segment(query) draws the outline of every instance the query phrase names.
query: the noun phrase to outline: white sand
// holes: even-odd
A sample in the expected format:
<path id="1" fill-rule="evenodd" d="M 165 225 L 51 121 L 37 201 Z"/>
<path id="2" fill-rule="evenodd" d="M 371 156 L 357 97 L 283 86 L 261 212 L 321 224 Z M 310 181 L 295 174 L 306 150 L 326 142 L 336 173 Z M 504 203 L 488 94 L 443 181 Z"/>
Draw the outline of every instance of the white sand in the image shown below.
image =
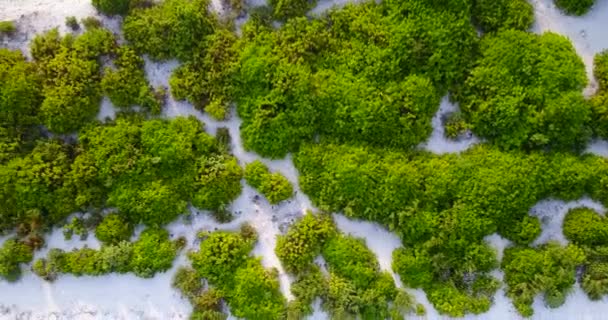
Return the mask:
<path id="1" fill-rule="evenodd" d="M 433 130 L 430 136 L 426 142 L 422 143 L 419 147 L 436 154 L 457 153 L 464 151 L 476 144 L 480 143 L 480 139 L 471 133 L 467 133 L 467 137 L 462 137 L 456 140 L 446 138 L 445 134 L 444 119 L 450 114 L 454 112 L 458 112 L 459 110 L 458 106 L 450 102 L 447 96 L 442 99 L 442 101 L 438 110 L 432 119 L 432 124 Z"/>

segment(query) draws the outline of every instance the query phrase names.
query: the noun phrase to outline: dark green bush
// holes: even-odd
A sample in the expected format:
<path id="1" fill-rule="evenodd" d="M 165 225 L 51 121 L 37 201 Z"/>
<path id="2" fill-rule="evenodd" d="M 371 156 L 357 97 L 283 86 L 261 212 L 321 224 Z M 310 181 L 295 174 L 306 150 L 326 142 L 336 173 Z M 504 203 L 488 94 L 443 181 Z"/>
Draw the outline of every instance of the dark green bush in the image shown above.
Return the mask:
<path id="1" fill-rule="evenodd" d="M 80 29 L 80 26 L 76 17 L 74 16 L 68 16 L 70 17 L 66 17 L 65 23 L 67 27 L 69 27 L 72 31 L 76 31 Z"/>
<path id="2" fill-rule="evenodd" d="M 92 0 L 92 3 L 95 8 L 102 13 L 108 15 L 123 15 L 127 14 L 130 8 L 131 0 Z"/>
<path id="3" fill-rule="evenodd" d="M 595 0 L 554 0 L 556 6 L 566 13 L 572 15 L 580 16 L 585 14 L 592 8 L 595 3 Z"/>
<path id="4" fill-rule="evenodd" d="M 14 22 L 12 21 L 0 21 L 0 35 L 6 36 L 10 36 L 14 34 L 15 33 L 17 29 Z"/>

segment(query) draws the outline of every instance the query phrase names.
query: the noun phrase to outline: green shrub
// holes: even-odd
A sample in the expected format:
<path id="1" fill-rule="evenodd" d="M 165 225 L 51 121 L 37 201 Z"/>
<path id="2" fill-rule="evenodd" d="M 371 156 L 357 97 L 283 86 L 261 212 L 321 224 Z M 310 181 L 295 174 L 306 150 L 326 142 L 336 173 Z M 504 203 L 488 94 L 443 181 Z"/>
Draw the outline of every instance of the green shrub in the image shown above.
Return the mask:
<path id="1" fill-rule="evenodd" d="M 587 83 L 584 65 L 568 39 L 553 33 L 535 35 L 521 31 L 509 30 L 483 38 L 481 45 L 481 57 L 464 85 L 461 107 L 475 133 L 490 140 L 501 147 L 509 149 L 528 148 L 546 148 L 575 150 L 585 144 L 590 134 L 589 123 L 592 109 L 580 93 Z"/>
<path id="2" fill-rule="evenodd" d="M 466 122 L 462 113 L 460 112 L 450 113 L 444 124 L 445 128 L 445 136 L 451 139 L 455 139 L 463 135 L 469 128 L 468 124 Z"/>
<path id="3" fill-rule="evenodd" d="M 80 26 L 76 17 L 74 16 L 68 16 L 70 17 L 66 17 L 65 23 L 67 27 L 74 31 L 76 31 L 80 29 Z"/>
<path id="4" fill-rule="evenodd" d="M 86 30 L 90 30 L 100 28 L 102 27 L 102 22 L 98 19 L 92 16 L 91 16 L 89 17 L 88 17 L 81 19 L 81 22 Z"/>
<path id="5" fill-rule="evenodd" d="M 101 83 L 103 90 L 109 97 L 112 103 L 119 108 L 128 108 L 137 105 L 154 114 L 159 114 L 161 110 L 161 102 L 155 95 L 154 91 L 147 81 L 143 68 L 144 64 L 144 60 L 136 54 L 132 48 L 124 46 L 117 50 L 118 58 L 113 62 L 117 69 L 106 68 Z"/>
<path id="6" fill-rule="evenodd" d="M 604 262 L 595 262 L 587 266 L 585 272 L 582 277 L 581 281 L 581 285 L 582 289 L 586 292 L 589 298 L 593 300 L 600 300 L 604 296 L 608 294 L 608 263 Z"/>
<path id="7" fill-rule="evenodd" d="M 336 230 L 330 217 L 319 214 L 318 215 L 308 212 L 298 221 L 291 226 L 286 234 L 278 236 L 275 251 L 283 266 L 288 272 L 297 273 L 304 271 L 311 267 L 314 258 L 321 253 L 321 248 L 327 240 L 334 236 Z"/>
<path id="8" fill-rule="evenodd" d="M 585 14 L 592 8 L 595 3 L 595 0 L 554 0 L 556 6 L 566 13 L 572 15 L 581 16 Z"/>
<path id="9" fill-rule="evenodd" d="M 88 236 L 88 230 L 84 223 L 83 219 L 78 217 L 74 217 L 69 223 L 64 226 L 63 232 L 65 239 L 70 240 L 74 234 L 78 235 L 79 236 L 81 240 L 85 240 Z"/>
<path id="10" fill-rule="evenodd" d="M 0 35 L 6 36 L 10 36 L 14 34 L 15 33 L 17 29 L 14 22 L 12 21 L 0 21 Z"/>
<path id="11" fill-rule="evenodd" d="M 513 29 L 526 31 L 531 27 L 534 20 L 534 8 L 527 0 L 501 0 L 497 1 L 485 0 L 477 0 L 473 2 L 472 13 L 474 21 L 486 32 L 492 32 L 500 30 Z"/>
<path id="12" fill-rule="evenodd" d="M 290 182 L 284 176 L 279 173 L 270 173 L 269 169 L 264 164 L 258 160 L 257 160 L 246 165 L 244 176 L 248 184 L 255 188 L 266 197 L 271 204 L 275 204 L 292 197 L 293 195 L 293 188 Z"/>
<path id="13" fill-rule="evenodd" d="M 128 241 L 133 233 L 133 226 L 120 215 L 115 213 L 111 213 L 104 217 L 101 223 L 96 227 L 95 231 L 95 235 L 102 243 L 107 244 L 115 244 L 121 241 Z"/>
<path id="14" fill-rule="evenodd" d="M 531 248 L 512 248 L 505 250 L 502 266 L 505 273 L 505 281 L 507 285 L 507 296 L 511 298 L 517 310 L 524 316 L 528 317 L 533 314 L 532 303 L 537 294 L 543 293 L 546 303 L 553 308 L 560 306 L 565 300 L 566 296 L 574 284 L 576 268 L 585 261 L 585 254 L 581 249 L 573 245 L 562 247 L 554 243 L 550 243 L 537 249 Z"/>
<path id="15" fill-rule="evenodd" d="M 563 222 L 563 232 L 567 239 L 577 244 L 586 246 L 607 245 L 608 243 L 608 221 L 603 217 L 593 210 L 588 208 L 578 208 L 574 209 L 571 209 L 566 215 Z"/>
<path id="16" fill-rule="evenodd" d="M 131 0 L 92 0 L 92 3 L 95 8 L 102 13 L 108 15 L 124 15 L 128 13 L 130 6 Z"/>
<path id="17" fill-rule="evenodd" d="M 123 30 L 125 38 L 138 52 L 147 54 L 154 59 L 159 60 L 174 58 L 184 61 L 189 60 L 199 48 L 202 40 L 214 31 L 216 23 L 212 15 L 207 12 L 208 0 L 169 0 L 157 5 L 145 8 L 136 8 L 124 19 Z"/>
<path id="18" fill-rule="evenodd" d="M 20 264 L 29 263 L 33 258 L 33 250 L 23 243 L 15 239 L 10 239 L 5 241 L 0 250 L 0 277 L 10 281 L 15 281 L 19 279 L 21 272 Z"/>
<path id="19" fill-rule="evenodd" d="M 305 14 L 316 5 L 316 0 L 271 0 L 269 4 L 273 9 L 273 14 L 277 19 L 282 20 L 286 20 L 290 18 L 306 15 Z"/>

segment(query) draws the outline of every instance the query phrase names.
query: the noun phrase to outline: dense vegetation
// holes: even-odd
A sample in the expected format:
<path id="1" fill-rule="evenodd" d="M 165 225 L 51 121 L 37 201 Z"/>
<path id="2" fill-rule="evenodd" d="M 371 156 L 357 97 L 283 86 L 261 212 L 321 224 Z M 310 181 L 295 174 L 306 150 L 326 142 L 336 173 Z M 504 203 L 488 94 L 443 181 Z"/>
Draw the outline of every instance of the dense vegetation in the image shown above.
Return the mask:
<path id="1" fill-rule="evenodd" d="M 269 170 L 261 161 L 257 160 L 246 165 L 244 175 L 244 177 L 248 184 L 255 188 L 266 197 L 271 204 L 276 204 L 293 196 L 293 188 L 290 182 L 283 175 L 278 172 L 272 173 Z"/>
<path id="2" fill-rule="evenodd" d="M 481 54 L 465 83 L 462 89 L 462 110 L 470 122 L 475 133 L 506 149 L 520 149 L 547 148 L 573 150 L 581 147 L 590 135 L 589 125 L 591 109 L 583 97 L 582 90 L 587 83 L 584 65 L 567 38 L 551 33 L 546 33 L 540 36 L 518 31 L 506 31 L 483 38 L 480 44 Z"/>
<path id="3" fill-rule="evenodd" d="M 390 274 L 381 271 L 374 255 L 366 246 L 363 240 L 339 233 L 329 216 L 313 214 L 309 212 L 300 220 L 293 224 L 284 236 L 279 236 L 276 249 L 277 255 L 287 270 L 296 275 L 296 280 L 292 286 L 292 292 L 296 299 L 289 304 L 288 319 L 300 319 L 312 312 L 311 304 L 315 298 L 321 298 L 325 310 L 335 319 L 347 319 L 359 317 L 366 319 L 401 319 L 407 314 L 413 311 L 415 306 L 411 297 L 405 292 L 397 289 Z M 328 274 L 323 274 L 313 260 L 320 255 L 325 259 L 328 269 Z M 420 314 L 424 313 L 422 306 L 417 306 L 415 311 Z"/>
<path id="4" fill-rule="evenodd" d="M 608 256 L 608 221 L 605 216 L 601 216 L 596 212 L 587 208 L 579 208 L 569 211 L 564 220 L 563 227 L 563 232 L 567 239 L 583 249 L 587 258 L 584 264 L 584 271 L 581 278 L 581 287 L 588 295 L 593 300 L 599 300 L 603 296 L 608 294 L 608 263 L 606 263 Z"/>
<path id="5" fill-rule="evenodd" d="M 468 312 L 481 313 L 489 309 L 497 283 L 488 273 L 497 266 L 495 251 L 484 242 L 484 237 L 496 232 L 517 244 L 528 245 L 540 234 L 540 224 L 537 218 L 527 215 L 528 209 L 536 202 L 549 196 L 570 201 L 587 194 L 599 200 L 605 200 L 608 165 L 605 159 L 591 156 L 582 157 L 566 154 L 523 153 L 505 152 L 485 146 L 476 147 L 461 155 L 404 154 L 369 148 L 323 144 L 304 146 L 293 160 L 300 171 L 300 186 L 320 209 L 331 211 L 342 211 L 348 216 L 378 221 L 401 234 L 406 248 L 394 252 L 394 268 L 406 285 L 425 289 L 431 301 L 440 312 L 455 316 L 461 316 Z"/>
<path id="6" fill-rule="evenodd" d="M 61 36 L 56 28 L 32 39 L 30 61 L 19 52 L 0 48 L 0 230 L 17 234 L 0 247 L 0 277 L 14 281 L 44 242 L 43 232 L 63 223 L 66 237 L 85 236 L 93 230 L 102 247 L 65 251 L 54 249 L 33 264 L 33 272 L 50 281 L 60 274 L 89 275 L 131 272 L 144 278 L 169 269 L 185 240 L 172 240 L 162 227 L 193 207 L 212 211 L 222 223 L 229 219 L 228 205 L 240 194 L 242 178 L 274 204 L 294 196 L 291 182 L 259 161 L 248 162 L 244 171 L 230 151 L 230 136 L 222 128 L 215 139 L 196 118 L 159 119 L 165 98 L 163 90 L 150 87 L 144 71 L 144 54 L 155 60 L 176 59 L 181 63 L 169 80 L 172 99 L 185 100 L 220 121 L 231 117 L 233 104 L 242 122 L 240 136 L 245 148 L 271 159 L 291 154 L 300 173 L 300 187 L 321 210 L 378 222 L 400 235 L 404 245 L 393 253 L 393 268 L 407 288 L 422 288 L 440 314 L 455 317 L 488 311 L 500 282 L 490 273 L 500 266 L 504 272 L 505 290 L 522 316 L 533 315 L 532 302 L 539 294 L 550 308 L 562 305 L 576 280 L 592 300 L 608 295 L 608 223 L 605 217 L 589 209 L 573 209 L 564 220 L 563 233 L 570 243 L 529 246 L 541 234 L 541 221 L 527 213 L 536 202 L 549 197 L 566 200 L 588 196 L 608 206 L 608 161 L 602 158 L 579 154 L 591 137 L 608 138 L 608 51 L 594 58 L 598 92 L 588 100 L 581 94 L 588 81 L 582 61 L 566 38 L 552 33 L 537 35 L 527 32 L 533 22 L 533 8 L 527 0 L 389 0 L 348 4 L 317 16 L 309 14 L 315 0 L 272 0 L 269 7 L 249 10 L 250 19 L 235 33 L 233 20 L 210 13 L 208 0 L 91 0 L 104 15 L 123 15 L 124 44 L 95 18 L 82 19 L 83 32 L 75 17 L 65 21 L 74 32 Z M 281 294 L 276 270 L 268 270 L 250 254 L 256 242 L 255 230 L 245 226 L 240 232 L 219 231 L 201 234 L 200 250 L 188 254 L 193 266 L 177 270 L 173 284 L 194 307 L 192 319 L 223 319 L 224 301 L 234 316 L 250 319 L 299 319 L 311 313 L 316 297 L 332 318 L 400 319 L 405 315 L 424 312 L 381 268 L 364 241 L 339 232 L 328 215 L 308 213 L 277 239 L 276 255 L 295 280 L 291 287 L 295 300 L 288 303 Z M 486 142 L 461 154 L 431 155 L 416 148 L 431 134 L 431 121 L 442 97 L 447 94 L 463 108 L 446 119 L 446 136 L 456 139 L 469 128 Z M 501 262 L 484 237 L 496 233 L 512 241 Z M 104 95 L 120 110 L 116 120 L 95 121 Z M 592 1 L 555 1 L 565 12 L 580 15 L 592 5 Z M 2 38 L 17 31 L 13 23 L 0 23 Z M 138 223 L 148 227 L 134 242 L 129 242 Z M 245 6 L 237 0 L 223 2 L 240 14 Z M 72 216 L 76 212 L 90 212 L 93 219 Z"/>
<path id="7" fill-rule="evenodd" d="M 279 289 L 279 283 L 277 277 L 277 271 L 264 269 L 259 258 L 248 256 L 257 239 L 257 235 L 251 227 L 244 225 L 239 233 L 219 231 L 204 235 L 198 252 L 191 252 L 189 256 L 193 267 L 201 278 L 206 279 L 214 291 L 225 299 L 233 315 L 240 318 L 253 319 L 279 319 L 284 315 L 286 302 Z"/>
<path id="8" fill-rule="evenodd" d="M 143 231 L 138 240 L 132 243 L 124 241 L 109 245 L 104 245 L 98 250 L 87 248 L 75 249 L 67 253 L 60 249 L 51 249 L 46 257 L 34 262 L 33 271 L 39 276 L 49 281 L 55 280 L 59 274 L 65 274 L 98 276 L 114 272 L 122 273 L 133 272 L 138 276 L 146 278 L 153 277 L 155 273 L 169 270 L 178 252 L 184 245 L 184 239 L 180 239 L 170 242 L 168 232 L 162 229 L 148 229 Z"/>

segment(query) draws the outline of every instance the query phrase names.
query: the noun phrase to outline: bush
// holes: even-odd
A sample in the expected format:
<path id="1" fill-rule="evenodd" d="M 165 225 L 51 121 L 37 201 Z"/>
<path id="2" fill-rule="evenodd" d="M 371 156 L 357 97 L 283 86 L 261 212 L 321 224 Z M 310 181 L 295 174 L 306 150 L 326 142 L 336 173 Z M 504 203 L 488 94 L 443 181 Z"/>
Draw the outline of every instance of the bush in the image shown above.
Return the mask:
<path id="1" fill-rule="evenodd" d="M 92 0 L 92 3 L 95 8 L 102 13 L 108 15 L 125 15 L 129 12 L 131 0 Z"/>
<path id="2" fill-rule="evenodd" d="M 86 30 L 90 30 L 100 28 L 102 27 L 102 22 L 98 19 L 92 16 L 81 19 L 81 22 Z"/>
<path id="3" fill-rule="evenodd" d="M 111 101 L 116 107 L 123 108 L 128 108 L 137 105 L 154 114 L 159 114 L 161 111 L 161 101 L 156 97 L 154 92 L 147 80 L 143 69 L 144 65 L 144 60 L 136 54 L 132 48 L 124 46 L 117 49 L 117 59 L 113 62 L 117 69 L 106 68 L 104 75 L 101 81 L 101 85 L 104 91 L 109 97 Z"/>
<path id="4" fill-rule="evenodd" d="M 511 248 L 506 250 L 502 264 L 505 275 L 505 281 L 507 285 L 507 296 L 511 298 L 517 310 L 524 316 L 529 317 L 534 313 L 531 306 L 536 295 L 544 292 L 545 302 L 552 308 L 560 306 L 565 300 L 566 295 L 571 289 L 575 281 L 576 267 L 585 262 L 585 254 L 581 249 L 573 245 L 562 247 L 554 243 L 550 243 L 537 249 L 529 248 Z"/>
<path id="5" fill-rule="evenodd" d="M 133 226 L 120 215 L 115 213 L 111 213 L 104 217 L 101 223 L 96 227 L 95 231 L 95 235 L 102 243 L 107 244 L 115 244 L 122 241 L 128 241 L 133 233 Z"/>
<path id="6" fill-rule="evenodd" d="M 556 6 L 566 13 L 572 15 L 581 16 L 585 14 L 592 8 L 595 3 L 595 0 L 554 0 Z"/>
<path id="7" fill-rule="evenodd" d="M 214 31 L 216 23 L 212 15 L 207 12 L 208 0 L 169 0 L 154 6 L 146 8 L 136 8 L 124 19 L 123 32 L 126 40 L 140 53 L 144 53 L 156 60 L 163 60 L 174 58 L 184 61 L 189 60 L 200 47 L 201 40 Z"/>
<path id="8" fill-rule="evenodd" d="M 70 17 L 66 17 L 66 19 L 65 23 L 67 27 L 74 31 L 76 31 L 80 29 L 80 26 L 76 17 L 74 16 L 68 16 Z"/>
<path id="9" fill-rule="evenodd" d="M 0 35 L 6 36 L 10 36 L 14 34 L 15 33 L 17 29 L 14 22 L 12 21 L 0 21 Z"/>
<path id="10" fill-rule="evenodd" d="M 277 19 L 282 20 L 286 20 L 290 18 L 306 15 L 305 14 L 316 5 L 316 0 L 271 0 L 269 4 L 273 9 L 273 14 Z"/>
<path id="11" fill-rule="evenodd" d="M 498 1 L 486 0 L 477 0 L 473 2 L 472 12 L 474 21 L 486 32 L 494 32 L 500 30 L 514 29 L 523 31 L 527 31 L 531 27 L 534 20 L 534 8 L 527 0 L 502 0 Z"/>
<path id="12" fill-rule="evenodd" d="M 584 65 L 567 38 L 551 33 L 535 35 L 521 31 L 508 30 L 483 38 L 481 45 L 481 57 L 464 85 L 461 107 L 474 132 L 505 149 L 531 148 L 547 148 L 567 150 L 580 149 L 588 139 L 590 134 L 589 123 L 592 109 L 584 99 L 581 92 L 587 82 Z"/>
<path id="13" fill-rule="evenodd" d="M 603 245 L 608 245 L 608 223 L 606 219 L 593 210 L 588 208 L 578 208 L 572 209 L 565 216 L 562 229 L 565 236 L 568 240 L 580 245 L 590 246 Z"/>
<path id="14" fill-rule="evenodd" d="M 5 241 L 0 250 L 0 277 L 4 278 L 10 281 L 14 281 L 18 280 L 21 274 L 20 264 L 29 263 L 33 258 L 33 250 L 23 243 L 15 239 L 10 239 Z"/>
<path id="15" fill-rule="evenodd" d="M 320 214 L 317 215 L 309 212 L 298 221 L 291 226 L 286 234 L 278 236 L 275 251 L 283 266 L 288 272 L 297 273 L 305 271 L 311 267 L 315 257 L 321 253 L 321 249 L 326 241 L 335 235 L 336 230 L 330 217 Z"/>
<path id="16" fill-rule="evenodd" d="M 264 164 L 258 160 L 257 160 L 246 165 L 244 177 L 248 184 L 255 188 L 265 196 L 271 204 L 275 204 L 292 197 L 293 195 L 293 188 L 290 182 L 284 176 L 279 173 L 270 173 L 269 169 Z"/>

